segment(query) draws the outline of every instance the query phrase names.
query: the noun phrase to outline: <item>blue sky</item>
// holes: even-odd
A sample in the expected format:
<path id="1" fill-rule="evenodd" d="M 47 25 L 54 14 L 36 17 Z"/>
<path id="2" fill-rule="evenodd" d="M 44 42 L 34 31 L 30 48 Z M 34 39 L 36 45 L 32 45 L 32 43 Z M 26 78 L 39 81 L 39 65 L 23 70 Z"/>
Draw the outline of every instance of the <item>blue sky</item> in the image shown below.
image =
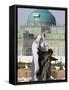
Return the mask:
<path id="1" fill-rule="evenodd" d="M 37 9 L 31 9 L 25 8 L 27 9 L 23 8 L 18 8 L 18 30 L 19 30 L 21 25 L 23 25 L 27 23 L 27 19 L 30 13 L 31 13 Z M 63 26 L 65 23 L 65 11 L 57 10 L 49 10 L 54 16 L 56 20 L 56 24 L 60 26 Z"/>

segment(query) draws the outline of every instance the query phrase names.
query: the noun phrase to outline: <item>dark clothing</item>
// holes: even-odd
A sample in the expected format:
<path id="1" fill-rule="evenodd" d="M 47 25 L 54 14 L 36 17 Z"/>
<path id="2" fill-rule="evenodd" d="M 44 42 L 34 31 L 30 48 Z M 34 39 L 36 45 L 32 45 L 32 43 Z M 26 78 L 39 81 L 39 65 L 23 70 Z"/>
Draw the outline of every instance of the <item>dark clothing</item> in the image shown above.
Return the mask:
<path id="1" fill-rule="evenodd" d="M 49 55 L 47 54 L 49 53 L 45 51 L 41 51 L 38 47 L 38 51 L 39 59 L 38 57 L 39 68 L 39 72 L 37 72 L 37 77 L 42 80 L 44 76 L 46 79 L 48 77 L 47 73 L 48 73 L 49 70 L 50 72 L 50 65 L 51 67 L 50 62 L 44 63 L 42 66 L 42 63 L 45 58 L 45 56 Z M 44 74 L 43 75 L 43 73 L 44 73 Z M 45 76 L 45 74 L 46 74 L 46 75 Z"/>
<path id="2" fill-rule="evenodd" d="M 39 71 L 37 73 L 37 78 L 40 80 L 48 80 L 50 78 L 51 74 L 51 61 L 54 60 L 58 60 L 56 58 L 52 57 L 52 53 L 51 55 L 48 51 L 43 51 L 39 49 L 41 48 L 38 48 L 38 52 L 39 58 L 38 59 L 39 67 Z M 50 49 L 50 51 L 51 51 L 51 50 Z M 50 55 L 49 56 L 49 54 L 50 54 Z"/>

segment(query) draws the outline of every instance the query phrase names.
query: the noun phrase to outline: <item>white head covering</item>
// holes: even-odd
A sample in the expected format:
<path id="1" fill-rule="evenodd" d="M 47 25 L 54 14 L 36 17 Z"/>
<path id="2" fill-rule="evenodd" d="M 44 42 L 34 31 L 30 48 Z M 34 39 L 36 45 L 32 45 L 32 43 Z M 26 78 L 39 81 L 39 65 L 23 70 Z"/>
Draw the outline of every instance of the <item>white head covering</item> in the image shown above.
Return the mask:
<path id="1" fill-rule="evenodd" d="M 41 35 L 38 35 L 36 40 L 39 44 L 40 38 L 41 40 Z"/>

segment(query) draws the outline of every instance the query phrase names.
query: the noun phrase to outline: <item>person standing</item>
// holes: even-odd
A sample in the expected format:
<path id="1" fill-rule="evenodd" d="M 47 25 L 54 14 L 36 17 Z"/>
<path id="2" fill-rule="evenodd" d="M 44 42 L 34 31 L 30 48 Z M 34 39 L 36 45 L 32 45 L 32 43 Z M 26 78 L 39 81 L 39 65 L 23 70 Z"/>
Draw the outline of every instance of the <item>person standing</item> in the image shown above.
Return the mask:
<path id="1" fill-rule="evenodd" d="M 44 52 L 45 50 L 45 53 L 48 49 L 48 45 L 46 40 L 45 42 L 45 38 L 40 35 L 38 35 L 37 39 L 33 41 L 32 48 L 33 59 L 32 64 L 32 79 L 33 81 L 37 81 L 38 80 L 37 75 L 38 70 L 39 71 L 40 64 L 38 52 L 39 51 L 38 48 L 40 48 L 40 50 Z"/>

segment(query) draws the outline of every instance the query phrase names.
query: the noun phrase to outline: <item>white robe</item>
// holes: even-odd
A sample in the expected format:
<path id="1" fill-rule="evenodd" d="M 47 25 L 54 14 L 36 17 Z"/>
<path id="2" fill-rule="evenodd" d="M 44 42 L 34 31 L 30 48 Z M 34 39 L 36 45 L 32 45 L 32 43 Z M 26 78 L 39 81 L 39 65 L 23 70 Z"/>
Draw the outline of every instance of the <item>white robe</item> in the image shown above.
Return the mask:
<path id="1" fill-rule="evenodd" d="M 33 56 L 32 67 L 32 79 L 33 81 L 37 81 L 38 79 L 36 75 L 36 73 L 39 69 L 38 58 L 38 53 L 37 55 L 39 45 L 36 40 L 35 40 L 32 45 L 32 52 Z M 48 46 L 47 42 L 45 42 L 43 41 L 41 46 L 44 47 L 44 43 L 45 43 L 45 47 L 46 51 L 48 50 Z"/>

